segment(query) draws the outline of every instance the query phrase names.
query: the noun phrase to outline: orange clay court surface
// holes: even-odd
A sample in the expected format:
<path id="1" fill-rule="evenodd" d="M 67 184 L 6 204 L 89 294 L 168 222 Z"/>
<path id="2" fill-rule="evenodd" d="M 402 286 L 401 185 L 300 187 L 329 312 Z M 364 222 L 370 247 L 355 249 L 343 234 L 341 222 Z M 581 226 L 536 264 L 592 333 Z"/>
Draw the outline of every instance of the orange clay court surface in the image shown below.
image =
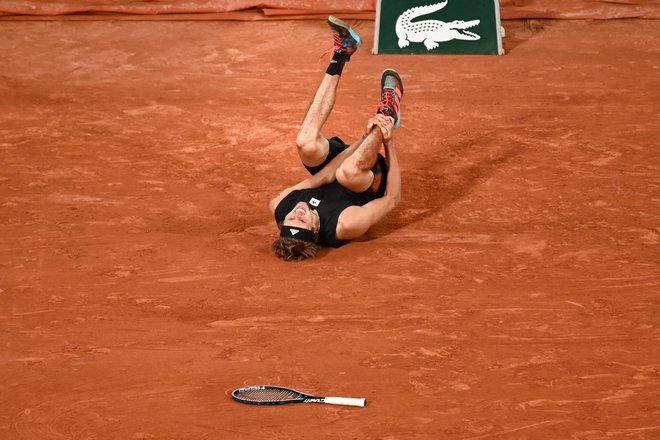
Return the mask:
<path id="1" fill-rule="evenodd" d="M 296 131 L 329 59 L 318 60 L 330 33 L 323 20 L 245 22 L 1 22 L 0 29 L 0 436 L 1 440 L 290 439 L 554 439 L 660 439 L 660 125 L 660 27 L 657 20 L 561 21 L 504 21 L 506 56 L 371 56 L 375 22 L 350 20 L 365 42 L 346 68 L 325 134 L 356 140 L 378 101 L 380 74 L 386 66 L 399 69 L 405 84 L 401 127 L 396 134 L 403 184 L 403 202 L 362 240 L 303 263 L 280 262 L 269 249 L 277 231 L 266 204 L 278 191 L 306 177 L 295 150 Z M 276 384 L 322 395 L 368 398 L 365 409 L 324 405 L 248 406 L 231 401 L 231 390 L 249 384 Z"/>

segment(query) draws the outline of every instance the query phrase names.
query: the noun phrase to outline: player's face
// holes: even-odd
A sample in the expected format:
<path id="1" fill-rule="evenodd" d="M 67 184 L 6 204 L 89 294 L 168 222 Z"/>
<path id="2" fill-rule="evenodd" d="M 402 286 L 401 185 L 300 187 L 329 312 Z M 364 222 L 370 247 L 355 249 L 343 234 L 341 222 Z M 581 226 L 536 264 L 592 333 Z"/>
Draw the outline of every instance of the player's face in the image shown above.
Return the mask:
<path id="1" fill-rule="evenodd" d="M 293 210 L 286 215 L 282 225 L 289 226 L 298 227 L 314 231 L 317 229 L 319 220 L 318 215 L 306 202 L 299 202 L 293 209 Z"/>

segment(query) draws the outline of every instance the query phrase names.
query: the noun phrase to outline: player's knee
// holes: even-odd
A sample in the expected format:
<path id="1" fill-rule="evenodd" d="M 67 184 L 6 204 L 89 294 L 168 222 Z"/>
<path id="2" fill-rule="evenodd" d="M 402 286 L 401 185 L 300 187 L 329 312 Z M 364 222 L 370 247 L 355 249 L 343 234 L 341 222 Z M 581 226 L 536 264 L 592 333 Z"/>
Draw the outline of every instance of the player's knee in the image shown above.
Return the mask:
<path id="1" fill-rule="evenodd" d="M 335 176 L 338 182 L 344 185 L 348 183 L 354 182 L 361 178 L 363 173 L 357 166 L 349 161 L 345 161 L 337 170 Z"/>
<path id="2" fill-rule="evenodd" d="M 307 133 L 302 131 L 297 134 L 296 140 L 296 145 L 300 153 L 309 153 L 313 152 L 316 148 L 316 136 L 312 134 Z"/>
<path id="3" fill-rule="evenodd" d="M 328 143 L 324 139 L 317 136 L 308 136 L 304 134 L 299 134 L 296 140 L 297 149 L 300 157 L 305 164 L 309 164 L 316 161 L 316 165 L 327 153 L 327 146 L 324 147 L 323 142 Z"/>

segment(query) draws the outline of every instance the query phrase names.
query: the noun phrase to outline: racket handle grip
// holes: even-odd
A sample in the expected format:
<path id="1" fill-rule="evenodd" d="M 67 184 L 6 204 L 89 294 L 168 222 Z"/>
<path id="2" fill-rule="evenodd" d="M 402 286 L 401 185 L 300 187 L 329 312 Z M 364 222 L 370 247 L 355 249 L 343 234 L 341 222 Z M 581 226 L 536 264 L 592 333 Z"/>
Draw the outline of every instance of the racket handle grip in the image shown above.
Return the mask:
<path id="1" fill-rule="evenodd" d="M 364 407 L 366 404 L 366 398 L 357 398 L 335 397 L 326 397 L 323 402 L 327 404 L 340 405 L 353 406 Z"/>

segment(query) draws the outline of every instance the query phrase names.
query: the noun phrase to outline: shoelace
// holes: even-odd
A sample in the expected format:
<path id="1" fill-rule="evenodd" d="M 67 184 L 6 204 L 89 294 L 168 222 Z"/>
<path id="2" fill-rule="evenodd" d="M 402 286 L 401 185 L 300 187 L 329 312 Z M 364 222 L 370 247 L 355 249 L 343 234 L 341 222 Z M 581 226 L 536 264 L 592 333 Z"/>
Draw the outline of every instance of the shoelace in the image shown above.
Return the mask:
<path id="1" fill-rule="evenodd" d="M 380 103 L 378 105 L 378 111 L 381 112 L 385 109 L 396 112 L 397 111 L 396 107 L 396 103 L 393 95 L 395 90 L 389 89 L 383 89 L 383 96 Z"/>
<path id="2" fill-rule="evenodd" d="M 337 50 L 344 49 L 344 47 L 342 45 L 342 40 L 341 36 L 337 33 L 333 33 L 333 50 Z"/>
<path id="3" fill-rule="evenodd" d="M 346 49 L 342 45 L 341 37 L 338 33 L 333 33 L 333 41 L 332 45 L 328 45 L 327 39 L 322 46 L 324 46 L 323 51 L 319 59 L 320 60 L 330 55 L 331 56 L 337 50 Z"/>

